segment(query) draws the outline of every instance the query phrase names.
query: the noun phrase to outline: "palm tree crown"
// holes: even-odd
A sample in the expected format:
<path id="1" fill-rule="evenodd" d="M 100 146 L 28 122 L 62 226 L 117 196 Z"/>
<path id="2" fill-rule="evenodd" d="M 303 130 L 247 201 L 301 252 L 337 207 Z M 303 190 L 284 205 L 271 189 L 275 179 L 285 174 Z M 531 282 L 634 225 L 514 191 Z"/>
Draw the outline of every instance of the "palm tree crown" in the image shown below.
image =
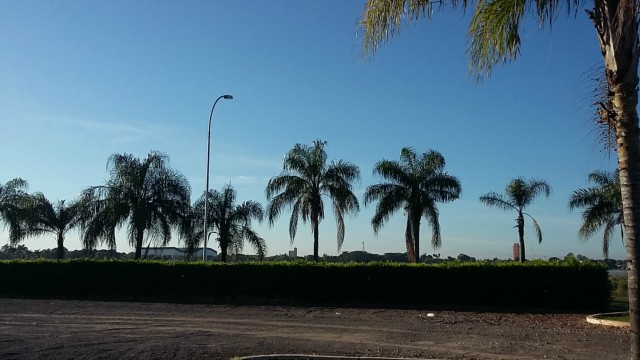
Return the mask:
<path id="1" fill-rule="evenodd" d="M 360 172 L 357 166 L 343 160 L 333 161 L 327 165 L 327 155 L 324 149 L 326 141 L 315 140 L 312 146 L 297 144 L 286 155 L 283 161 L 283 170 L 282 174 L 270 180 L 266 188 L 266 196 L 269 201 L 266 209 L 269 225 L 273 224 L 286 205 L 290 206 L 292 212 L 289 224 L 289 233 L 292 244 L 295 239 L 299 216 L 305 222 L 310 221 L 314 238 L 314 260 L 318 262 L 318 227 L 320 222 L 324 217 L 324 206 L 323 197 L 328 197 L 331 201 L 337 225 L 337 243 L 339 251 L 343 243 L 345 234 L 344 219 L 344 213 L 357 213 L 359 209 L 359 203 L 352 190 L 352 183 L 360 178 Z"/>
<path id="2" fill-rule="evenodd" d="M 129 154 L 113 154 L 109 160 L 110 178 L 105 185 L 92 187 L 83 191 L 83 199 L 89 206 L 90 216 L 84 219 L 82 242 L 86 248 L 94 248 L 99 241 L 104 242 L 111 248 L 115 248 L 115 229 L 127 223 L 130 244 L 135 247 L 135 258 L 140 259 L 144 234 L 151 240 L 165 245 L 171 240 L 171 227 L 183 225 L 189 209 L 190 186 L 185 178 L 167 165 L 168 157 L 162 153 L 151 151 L 145 160 L 141 160 Z"/>
<path id="3" fill-rule="evenodd" d="M 4 184 L 0 184 L 0 221 L 4 223 L 9 229 L 9 239 L 11 243 L 18 241 L 22 236 L 22 216 L 22 203 L 27 195 L 26 192 L 27 182 L 20 178 L 16 178 L 9 181 Z"/>
<path id="4" fill-rule="evenodd" d="M 378 201 L 375 213 L 371 221 L 375 234 L 380 229 L 393 213 L 402 208 L 407 216 L 407 222 L 405 236 L 408 260 L 415 263 L 420 256 L 419 243 L 419 235 L 420 219 L 424 216 L 432 228 L 432 245 L 435 250 L 441 246 L 441 238 L 437 202 L 449 202 L 459 198 L 461 191 L 461 185 L 459 179 L 444 172 L 445 159 L 438 151 L 431 150 L 418 156 L 412 148 L 402 148 L 399 161 L 383 160 L 375 165 L 373 172 L 377 175 L 381 176 L 389 182 L 369 186 L 366 190 L 364 197 L 365 206 L 374 201 Z"/>
<path id="5" fill-rule="evenodd" d="M 526 180 L 520 177 L 509 182 L 505 189 L 505 195 L 499 194 L 494 192 L 490 192 L 480 197 L 480 201 L 485 205 L 499 208 L 505 211 L 516 210 L 518 214 L 516 221 L 519 234 L 520 250 L 520 261 L 526 261 L 524 242 L 524 215 L 528 216 L 533 222 L 534 227 L 539 243 L 542 241 L 542 232 L 536 220 L 529 214 L 524 212 L 524 209 L 531 204 L 538 195 L 543 194 L 548 198 L 550 194 L 551 188 L 546 181 L 534 179 Z"/>
<path id="6" fill-rule="evenodd" d="M 80 225 L 82 218 L 82 204 L 78 202 L 65 203 L 65 200 L 61 200 L 54 204 L 47 199 L 42 193 L 36 193 L 25 198 L 25 214 L 24 221 L 26 225 L 20 239 L 16 239 L 11 242 L 13 246 L 25 238 L 35 236 L 40 236 L 48 233 L 56 236 L 57 242 L 57 259 L 64 259 L 64 241 L 66 233 Z"/>
<path id="7" fill-rule="evenodd" d="M 237 193 L 230 184 L 223 188 L 222 193 L 215 190 L 210 191 L 208 198 L 209 199 L 208 210 L 208 223 L 213 225 L 216 230 L 217 235 L 216 240 L 219 242 L 221 250 L 221 260 L 226 263 L 229 247 L 235 253 L 240 253 L 243 248 L 245 240 L 249 242 L 257 253 L 261 259 L 266 255 L 267 248 L 265 240 L 258 235 L 252 228 L 251 223 L 254 218 L 262 223 L 264 215 L 263 209 L 260 203 L 253 201 L 246 201 L 240 204 L 236 204 Z M 199 229 L 203 228 L 204 204 L 205 198 L 204 194 L 194 205 L 194 210 L 196 222 L 194 228 Z M 202 239 L 202 236 L 198 236 L 197 239 Z"/>
<path id="8" fill-rule="evenodd" d="M 596 185 L 594 187 L 574 191 L 570 198 L 569 205 L 570 209 L 581 208 L 585 209 L 582 214 L 583 223 L 579 230 L 579 235 L 581 239 L 586 240 L 602 227 L 604 227 L 602 250 L 605 257 L 608 257 L 609 241 L 614 229 L 616 225 L 620 225 L 621 237 L 624 233 L 624 224 L 622 208 L 622 200 L 618 170 L 613 172 L 601 171 L 595 171 L 588 175 L 588 180 Z"/>

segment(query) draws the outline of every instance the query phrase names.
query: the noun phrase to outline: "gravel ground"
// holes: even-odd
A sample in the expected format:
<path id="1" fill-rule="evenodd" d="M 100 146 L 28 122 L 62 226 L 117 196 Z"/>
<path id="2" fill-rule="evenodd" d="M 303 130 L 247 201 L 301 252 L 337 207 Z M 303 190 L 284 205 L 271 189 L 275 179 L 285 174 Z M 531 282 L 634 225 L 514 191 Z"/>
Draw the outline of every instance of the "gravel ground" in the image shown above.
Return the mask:
<path id="1" fill-rule="evenodd" d="M 466 311 L 374 309 L 320 307 L 193 305 L 162 303 L 0 299 L 0 359 L 223 359 L 264 354 L 303 354 L 440 359 L 625 359 L 629 349 L 629 331 L 586 323 L 584 314 L 550 314 Z"/>

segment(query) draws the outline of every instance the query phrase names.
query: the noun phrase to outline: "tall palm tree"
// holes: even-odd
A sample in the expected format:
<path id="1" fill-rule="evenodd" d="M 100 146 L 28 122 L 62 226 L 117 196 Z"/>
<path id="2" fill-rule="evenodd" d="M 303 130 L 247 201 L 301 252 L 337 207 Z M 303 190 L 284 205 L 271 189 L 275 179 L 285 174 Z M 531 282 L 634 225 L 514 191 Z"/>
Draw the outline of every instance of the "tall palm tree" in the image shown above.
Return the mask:
<path id="1" fill-rule="evenodd" d="M 55 235 L 57 240 L 57 259 L 64 259 L 64 240 L 67 232 L 79 226 L 82 219 L 82 204 L 78 202 L 65 203 L 65 200 L 61 200 L 54 204 L 49 201 L 42 193 L 36 193 L 26 197 L 25 202 L 25 215 L 24 219 L 25 227 L 19 239 L 12 239 L 11 244 L 14 245 L 28 237 L 39 236 L 49 233 Z"/>
<path id="2" fill-rule="evenodd" d="M 640 274 L 636 264 L 640 263 L 640 242 L 636 241 L 640 233 L 640 133 L 638 113 L 638 71 L 639 55 L 638 12 L 640 8 L 638 0 L 593 0 L 593 9 L 586 12 L 594 25 L 603 61 L 608 91 L 608 99 L 604 102 L 607 114 L 603 119 L 615 133 L 622 198 L 628 267 L 631 334 L 631 359 L 640 359 Z M 447 3 L 456 8 L 476 7 L 469 27 L 470 45 L 470 68 L 479 78 L 490 74 L 494 66 L 515 59 L 519 54 L 521 42 L 520 32 L 524 17 L 528 13 L 533 15 L 540 25 L 551 24 L 558 18 L 559 10 L 567 10 L 567 14 L 577 14 L 584 2 L 573 0 L 564 2 L 556 0 L 548 1 L 525 0 L 521 1 L 491 0 L 474 2 L 453 0 Z M 397 35 L 403 22 L 411 23 L 431 16 L 434 10 L 446 7 L 443 2 L 434 0 L 417 1 L 397 0 L 367 0 L 359 25 L 364 34 L 364 54 L 372 53 L 390 37 Z"/>
<path id="3" fill-rule="evenodd" d="M 20 178 L 16 178 L 9 181 L 4 184 L 0 184 L 0 221 L 9 228 L 9 238 L 10 242 L 18 241 L 22 236 L 22 219 L 23 215 L 22 210 L 22 203 L 27 195 L 26 193 L 27 183 L 26 181 Z"/>
<path id="4" fill-rule="evenodd" d="M 499 194 L 494 192 L 490 192 L 480 197 L 480 201 L 487 206 L 497 207 L 505 211 L 516 210 L 518 215 L 516 220 L 519 238 L 520 250 L 520 262 L 526 261 L 525 250 L 524 231 L 525 215 L 531 218 L 539 244 L 542 240 L 542 233 L 540 227 L 535 219 L 523 210 L 531 204 L 538 195 L 543 194 L 548 198 L 552 189 L 545 181 L 536 179 L 526 180 L 519 177 L 509 182 L 505 189 L 505 195 Z"/>
<path id="5" fill-rule="evenodd" d="M 344 213 L 357 213 L 359 209 L 359 203 L 352 190 L 352 183 L 360 178 L 360 172 L 357 166 L 343 160 L 333 161 L 327 165 L 327 155 L 325 149 L 326 141 L 316 140 L 311 146 L 296 144 L 284 157 L 282 174 L 271 179 L 266 188 L 266 196 L 269 201 L 266 209 L 269 225 L 273 224 L 286 205 L 290 206 L 292 214 L 289 223 L 289 233 L 292 244 L 295 239 L 299 216 L 305 222 L 310 221 L 314 240 L 314 261 L 318 261 L 319 233 L 319 224 L 324 217 L 324 206 L 323 197 L 330 198 L 337 225 L 337 242 L 339 251 L 343 243 L 345 230 L 344 223 Z"/>
<path id="6" fill-rule="evenodd" d="M 596 185 L 586 189 L 581 189 L 574 191 L 570 198 L 569 205 L 570 209 L 581 208 L 585 208 L 582 214 L 583 223 L 579 231 L 580 238 L 586 240 L 604 226 L 603 242 L 602 246 L 603 256 L 608 259 L 609 241 L 611 236 L 616 225 L 620 225 L 621 236 L 624 236 L 624 229 L 623 210 L 618 171 L 611 172 L 605 171 L 595 171 L 588 175 L 588 179 Z"/>
<path id="7" fill-rule="evenodd" d="M 253 201 L 246 201 L 240 204 L 236 204 L 237 193 L 230 184 L 223 188 L 222 193 L 215 190 L 210 190 L 208 198 L 208 223 L 213 226 L 217 235 L 216 239 L 220 245 L 221 253 L 221 261 L 226 262 L 229 249 L 236 253 L 241 252 L 245 241 L 250 243 L 261 259 L 266 255 L 267 248 L 265 240 L 254 231 L 251 225 L 252 220 L 255 219 L 262 223 L 264 215 L 263 209 L 260 203 Z M 203 229 L 203 220 L 205 196 L 204 193 L 194 206 L 194 213 L 197 214 L 195 229 Z M 203 236 L 197 238 L 201 240 Z"/>
<path id="8" fill-rule="evenodd" d="M 375 165 L 373 172 L 377 175 L 381 176 L 389 182 L 369 186 L 365 191 L 364 200 L 365 205 L 378 200 L 375 214 L 371 221 L 375 234 L 381 228 L 394 212 L 402 208 L 407 216 L 407 220 L 405 236 L 408 258 L 409 262 L 416 262 L 420 255 L 419 239 L 421 219 L 423 215 L 432 228 L 432 246 L 435 250 L 441 246 L 441 238 L 437 202 L 449 202 L 459 198 L 461 187 L 459 179 L 444 172 L 445 159 L 438 151 L 431 150 L 418 156 L 412 148 L 405 147 L 401 150 L 400 161 L 382 160 Z"/>
<path id="9" fill-rule="evenodd" d="M 170 241 L 172 228 L 182 225 L 189 210 L 190 187 L 185 177 L 168 166 L 168 156 L 152 150 L 145 159 L 141 160 L 129 154 L 115 154 L 110 157 L 107 166 L 110 170 L 110 178 L 105 185 L 88 188 L 82 193 L 82 200 L 87 204 L 88 216 L 83 219 L 83 231 L 82 240 L 85 248 L 95 248 L 98 242 L 106 243 L 110 248 L 115 248 L 115 230 L 127 223 L 130 244 L 135 247 L 135 259 L 140 259 L 145 233 L 149 240 L 159 242 L 164 246 Z"/>

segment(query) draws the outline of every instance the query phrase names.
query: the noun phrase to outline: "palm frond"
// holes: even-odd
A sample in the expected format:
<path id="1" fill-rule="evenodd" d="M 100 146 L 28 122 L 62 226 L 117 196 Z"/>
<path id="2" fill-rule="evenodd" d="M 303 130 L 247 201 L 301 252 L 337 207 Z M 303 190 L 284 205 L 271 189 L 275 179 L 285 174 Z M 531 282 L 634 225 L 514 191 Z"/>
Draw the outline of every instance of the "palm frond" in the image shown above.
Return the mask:
<path id="1" fill-rule="evenodd" d="M 404 187 L 394 184 L 378 184 L 370 186 L 366 189 L 364 200 L 365 200 L 365 205 L 374 201 L 379 200 L 373 217 L 371 221 L 374 232 L 376 235 L 384 224 L 388 221 L 392 214 L 404 206 L 407 198 L 406 190 Z"/>
<path id="2" fill-rule="evenodd" d="M 525 12 L 526 0 L 501 0 L 485 1 L 481 0 L 478 3 L 470 24 L 469 31 L 471 42 L 469 51 L 471 71 L 480 77 L 491 74 L 493 66 L 515 59 L 519 53 L 521 42 L 519 32 L 520 23 Z"/>
<path id="3" fill-rule="evenodd" d="M 373 55 L 381 45 L 397 35 L 398 35 L 403 21 L 411 23 L 423 18 L 429 18 L 436 7 L 442 6 L 443 2 L 436 0 L 368 0 L 365 5 L 364 11 L 358 22 L 359 31 L 362 35 L 363 39 L 363 55 Z M 467 0 L 453 0 L 449 3 L 454 7 L 461 3 L 465 8 Z"/>
<path id="4" fill-rule="evenodd" d="M 542 232 L 540 227 L 538 223 L 535 218 L 533 218 L 530 214 L 526 213 L 523 213 L 523 215 L 526 215 L 532 220 L 535 233 L 539 243 L 543 242 L 542 241 Z"/>
<path id="5" fill-rule="evenodd" d="M 244 228 L 242 237 L 248 241 L 252 246 L 256 252 L 260 260 L 261 260 L 266 256 L 267 250 L 266 240 L 259 236 L 256 232 L 249 228 Z"/>
<path id="6" fill-rule="evenodd" d="M 411 178 L 409 177 L 409 173 L 401 163 L 397 161 L 386 160 L 382 160 L 374 165 L 373 174 L 381 177 L 384 179 L 396 184 L 401 184 L 406 186 L 411 183 Z"/>
<path id="7" fill-rule="evenodd" d="M 435 173 L 426 178 L 429 179 L 423 183 L 421 187 L 424 193 L 429 193 L 431 194 L 430 198 L 442 203 L 450 202 L 459 198 L 462 190 L 459 179 L 445 173 Z"/>
<path id="8" fill-rule="evenodd" d="M 432 229 L 432 239 L 431 243 L 434 250 L 436 250 L 441 247 L 441 237 L 439 219 L 439 214 L 438 210 L 433 202 L 424 207 L 423 212 L 424 216 L 428 221 Z M 418 253 L 417 256 L 421 256 Z"/>
<path id="9" fill-rule="evenodd" d="M 515 210 L 517 211 L 519 209 L 515 205 L 508 201 L 504 199 L 502 195 L 494 192 L 490 192 L 482 196 L 478 199 L 485 205 L 499 208 L 504 211 Z"/>
<path id="10" fill-rule="evenodd" d="M 294 203 L 291 208 L 291 215 L 289 223 L 290 245 L 292 245 L 294 241 L 297 230 L 297 226 L 299 217 L 300 217 L 301 199 L 297 199 Z M 306 222 L 306 216 L 303 216 L 303 221 Z"/>
<path id="11" fill-rule="evenodd" d="M 601 189 L 590 188 L 588 189 L 579 189 L 574 191 L 570 197 L 569 204 L 570 210 L 591 206 L 596 203 L 599 202 L 603 195 Z"/>
<path id="12" fill-rule="evenodd" d="M 527 186 L 530 190 L 530 194 L 531 198 L 534 198 L 541 194 L 545 196 L 545 197 L 549 197 L 551 193 L 552 189 L 550 185 L 546 181 L 538 179 L 532 179 L 528 182 Z"/>

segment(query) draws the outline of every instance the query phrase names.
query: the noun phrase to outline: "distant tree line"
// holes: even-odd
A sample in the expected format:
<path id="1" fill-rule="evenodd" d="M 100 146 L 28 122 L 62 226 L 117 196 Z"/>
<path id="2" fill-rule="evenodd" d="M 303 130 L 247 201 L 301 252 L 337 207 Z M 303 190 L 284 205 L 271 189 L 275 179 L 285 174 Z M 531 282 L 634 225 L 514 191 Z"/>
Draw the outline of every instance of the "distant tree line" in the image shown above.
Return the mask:
<path id="1" fill-rule="evenodd" d="M 23 259 L 58 259 L 58 248 L 35 250 L 29 250 L 27 246 L 22 245 L 11 246 L 7 244 L 0 247 L 0 260 Z M 68 259 L 93 258 L 94 259 L 134 259 L 134 253 L 132 252 L 128 253 L 118 252 L 114 250 L 103 249 L 97 250 L 82 249 L 69 251 L 67 248 L 63 248 L 64 257 Z"/>

